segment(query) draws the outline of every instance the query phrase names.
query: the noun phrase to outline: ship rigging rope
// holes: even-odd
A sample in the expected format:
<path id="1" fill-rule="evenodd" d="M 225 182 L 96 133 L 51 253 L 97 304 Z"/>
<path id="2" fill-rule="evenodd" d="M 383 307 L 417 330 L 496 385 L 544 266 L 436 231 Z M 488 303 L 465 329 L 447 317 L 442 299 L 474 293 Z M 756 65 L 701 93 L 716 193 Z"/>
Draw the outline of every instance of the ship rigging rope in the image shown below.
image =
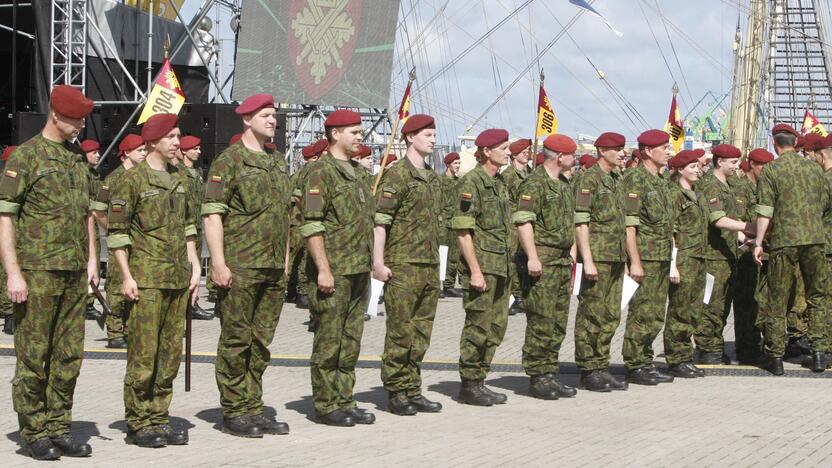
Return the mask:
<path id="1" fill-rule="evenodd" d="M 692 99 L 693 95 L 690 90 L 687 80 L 686 74 L 682 67 L 675 48 L 674 41 L 671 37 L 669 32 L 667 26 L 666 18 L 662 12 L 658 2 L 658 0 L 654 0 L 659 15 L 662 20 L 662 23 L 676 63 L 682 76 L 682 80 L 685 86 L 689 98 Z M 689 102 L 685 105 L 689 107 Z M 684 96 L 681 97 L 684 99 Z"/>
<path id="2" fill-rule="evenodd" d="M 678 82 L 663 50 L 660 43 L 657 38 L 655 34 L 649 19 L 646 13 L 642 4 L 644 2 L 639 2 L 639 8 L 642 13 L 644 20 L 651 35 L 659 51 L 663 61 L 671 78 L 674 82 Z M 686 107 L 690 107 L 688 103 L 685 100 L 684 104 Z M 685 96 L 682 96 L 683 101 Z"/>

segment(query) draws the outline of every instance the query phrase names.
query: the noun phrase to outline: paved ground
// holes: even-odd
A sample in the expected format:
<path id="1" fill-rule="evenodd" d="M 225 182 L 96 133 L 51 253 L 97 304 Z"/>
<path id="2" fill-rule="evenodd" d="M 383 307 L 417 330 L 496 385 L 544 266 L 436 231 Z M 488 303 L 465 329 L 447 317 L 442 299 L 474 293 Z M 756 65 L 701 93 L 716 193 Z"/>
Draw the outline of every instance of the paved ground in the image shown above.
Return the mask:
<path id="1" fill-rule="evenodd" d="M 505 466 L 600 465 L 669 466 L 794 466 L 832 466 L 832 409 L 829 398 L 832 382 L 791 365 L 785 378 L 766 377 L 752 368 L 721 366 L 708 369 L 709 377 L 651 388 L 633 387 L 627 392 L 607 394 L 579 393 L 576 399 L 542 402 L 527 396 L 527 380 L 519 365 L 525 322 L 523 315 L 510 318 L 508 334 L 499 350 L 489 384 L 508 392 L 509 402 L 499 407 L 477 408 L 454 403 L 459 381 L 454 365 L 458 355 L 458 338 L 464 316 L 459 299 L 441 299 L 424 378 L 429 396 L 445 404 L 444 413 L 402 418 L 385 413 L 386 395 L 380 385 L 378 363 L 384 337 L 384 317 L 366 322 L 356 393 L 361 406 L 375 411 L 379 421 L 373 426 L 334 429 L 313 423 L 307 359 L 311 349 L 311 336 L 301 324 L 307 312 L 285 306 L 273 348 L 274 365 L 265 375 L 265 398 L 270 410 L 291 425 L 291 435 L 257 440 L 237 439 L 218 431 L 221 414 L 211 361 L 218 335 L 218 321 L 195 322 L 193 391 L 185 394 L 181 371 L 172 408 L 173 424 L 189 428 L 191 445 L 157 450 L 140 449 L 125 445 L 121 390 L 124 368 L 123 353 L 104 353 L 103 333 L 91 322 L 87 322 L 87 358 L 83 366 L 76 393 L 74 433 L 93 444 L 94 458 L 81 460 L 64 459 L 65 466 L 105 466 L 171 465 L 182 466 Z M 5 437 L 0 438 L 0 467 L 35 465 L 22 454 L 8 385 L 0 393 L 0 423 Z M 10 336 L 0 335 L 0 381 L 10 382 L 14 371 Z M 564 379 L 571 384 L 578 383 L 572 362 L 574 345 L 571 339 L 563 345 Z M 614 361 L 620 364 L 621 328 L 613 345 Z M 729 325 L 725 335 L 730 339 L 733 330 Z M 659 340 L 654 347 L 661 353 Z"/>

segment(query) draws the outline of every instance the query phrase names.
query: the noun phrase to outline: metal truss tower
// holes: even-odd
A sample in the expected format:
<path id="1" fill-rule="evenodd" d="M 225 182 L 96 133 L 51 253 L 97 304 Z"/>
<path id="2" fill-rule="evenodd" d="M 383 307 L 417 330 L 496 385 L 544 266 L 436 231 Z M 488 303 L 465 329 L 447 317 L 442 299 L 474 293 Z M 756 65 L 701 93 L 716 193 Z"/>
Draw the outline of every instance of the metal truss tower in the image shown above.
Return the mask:
<path id="1" fill-rule="evenodd" d="M 87 22 L 87 0 L 51 0 L 51 33 L 50 82 L 52 87 L 63 84 L 79 87 L 83 92 L 85 87 L 86 66 Z"/>

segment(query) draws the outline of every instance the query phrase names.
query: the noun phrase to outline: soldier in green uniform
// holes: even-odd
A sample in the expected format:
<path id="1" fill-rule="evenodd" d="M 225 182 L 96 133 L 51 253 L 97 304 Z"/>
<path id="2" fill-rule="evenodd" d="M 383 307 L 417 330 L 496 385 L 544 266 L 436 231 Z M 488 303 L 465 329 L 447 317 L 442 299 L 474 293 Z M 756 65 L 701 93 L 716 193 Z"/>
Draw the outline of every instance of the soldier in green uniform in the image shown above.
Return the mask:
<path id="1" fill-rule="evenodd" d="M 90 139 L 85 139 L 80 144 L 80 149 L 84 154 L 87 162 L 88 176 L 90 180 L 91 190 L 96 194 L 100 191 L 102 182 L 96 167 L 100 158 L 100 144 L 96 140 Z M 94 307 L 95 297 L 92 292 L 88 292 L 86 299 L 85 319 L 90 320 L 94 320 L 100 316 L 100 312 Z M 97 197 L 94 197 L 91 206 L 93 211 L 94 219 L 100 225 L 104 225 L 103 220 L 106 216 L 107 206 L 96 201 Z M 99 249 L 99 236 L 98 227 L 94 228 L 96 239 L 96 248 Z"/>
<path id="2" fill-rule="evenodd" d="M 509 159 L 509 133 L 503 129 L 488 129 L 479 134 L 475 141 L 478 164 L 460 180 L 458 187 L 458 205 L 451 225 L 456 232 L 462 259 L 463 306 L 466 314 L 460 341 L 459 373 L 462 381 L 458 402 L 480 406 L 488 406 L 505 403 L 507 396 L 493 391 L 483 384 L 494 355 L 506 332 L 508 318 L 509 278 L 509 225 L 510 219 L 508 193 L 499 170 Z"/>
<path id="3" fill-rule="evenodd" d="M 122 293 L 125 299 L 134 302 L 126 325 L 128 346 L 124 388 L 125 417 L 128 431 L 126 442 L 142 447 L 158 447 L 188 444 L 188 432 L 171 426 L 168 411 L 173 395 L 173 382 L 178 372 L 182 353 L 182 339 L 188 303 L 195 304 L 198 293 L 201 269 L 195 246 L 196 230 L 196 215 L 190 212 L 187 189 L 187 176 L 176 166 L 176 156 L 179 146 L 179 133 L 176 114 L 155 114 L 144 123 L 142 133 L 148 152 L 146 159 L 124 174 L 112 192 L 108 217 L 108 248 L 118 265 L 122 276 Z"/>
<path id="4" fill-rule="evenodd" d="M 673 213 L 668 184 L 660 175 L 661 168 L 665 166 L 669 157 L 668 134 L 659 130 L 648 130 L 637 137 L 643 163 L 627 174 L 622 183 L 625 196 L 626 230 L 626 248 L 629 259 L 629 276 L 640 285 L 630 300 L 622 350 L 625 364 L 628 368 L 627 381 L 634 384 L 649 385 L 673 381 L 673 376 L 658 370 L 654 365 L 652 343 L 662 329 L 669 282 L 669 274 L 673 237 Z"/>
<path id="5" fill-rule="evenodd" d="M 360 115 L 350 110 L 336 110 L 325 119 L 326 138 L 329 144 L 329 153 L 311 166 L 303 183 L 301 209 L 304 222 L 300 234 L 306 238 L 308 251 L 307 276 L 309 280 L 310 308 L 316 326 L 310 363 L 314 406 L 319 421 L 325 424 L 339 426 L 353 426 L 357 424 L 372 424 L 376 419 L 372 413 L 358 410 L 354 399 L 355 367 L 359 354 L 370 279 L 374 205 L 370 177 L 350 157 L 357 152 L 362 136 Z"/>
<path id="6" fill-rule="evenodd" d="M 531 140 L 527 139 L 518 139 L 509 145 L 510 157 L 510 164 L 501 174 L 506 186 L 509 196 L 510 213 L 514 213 L 517 208 L 517 197 L 520 184 L 532 173 L 529 164 Z M 523 300 L 524 292 L 520 282 L 518 270 L 525 270 L 527 259 L 524 252 L 520 248 L 517 229 L 512 223 L 509 230 L 510 276 L 510 293 L 516 298 L 509 310 L 509 315 L 514 315 L 518 313 L 524 313 L 526 309 Z"/>
<path id="7" fill-rule="evenodd" d="M 704 198 L 694 193 L 693 186 L 701 176 L 697 155 L 691 150 L 682 150 L 668 162 L 668 167 L 675 172 L 671 176 L 670 189 L 671 203 L 674 210 L 674 239 L 676 248 L 675 269 L 671 269 L 669 300 L 663 339 L 668 372 L 675 377 L 687 378 L 704 377 L 704 372 L 694 365 L 694 353 L 692 341 L 698 319 L 702 316 L 704 305 L 702 301 L 705 284 L 705 261 L 702 254 L 707 238 L 707 209 Z"/>
<path id="8" fill-rule="evenodd" d="M 285 253 L 291 195 L 287 167 L 283 157 L 266 148 L 265 143 L 275 135 L 276 121 L 273 97 L 268 94 L 257 94 L 246 99 L 234 111 L 242 117 L 244 131 L 241 139 L 220 154 L 211 165 L 201 212 L 204 220 L 206 237 L 212 264 L 212 280 L 219 287 L 218 304 L 222 311 L 220 336 L 217 353 L 216 378 L 223 410 L 223 431 L 239 437 L 261 437 L 265 434 L 288 434 L 288 424 L 263 416 L 262 377 L 270 361 L 269 346 L 273 339 L 283 304 L 285 288 Z"/>
<path id="9" fill-rule="evenodd" d="M 832 198 L 832 137 L 828 136 L 823 139 L 822 143 L 815 143 L 819 146 L 816 152 L 816 162 L 821 165 L 827 185 L 827 190 Z M 826 237 L 825 248 L 825 253 L 827 268 L 832 268 L 832 209 L 825 209 L 823 216 L 823 226 Z M 832 353 L 828 352 L 825 353 L 826 367 L 829 368 L 832 364 Z M 825 333 L 828 337 L 832 332 L 832 319 L 828 319 Z M 808 358 L 807 362 L 803 364 L 808 366 L 813 364 Z M 810 359 L 814 359 L 813 355 Z"/>
<path id="10" fill-rule="evenodd" d="M 62 456 L 90 456 L 90 445 L 73 441 L 70 432 L 74 389 L 82 362 L 85 300 L 90 281 L 97 285 L 98 273 L 93 217 L 90 210 L 93 194 L 84 157 L 68 146 L 84 127 L 84 119 L 93 109 L 93 102 L 71 86 L 59 85 L 52 90 L 46 124 L 41 133 L 19 146 L 11 155 L 0 178 L 0 253 L 7 276 L 7 293 L 13 305 L 16 328 L 14 339 L 16 367 L 12 385 L 12 402 L 18 417 L 20 435 L 33 459 L 54 460 Z"/>
<path id="11" fill-rule="evenodd" d="M 793 150 L 798 133 L 788 125 L 778 123 L 772 130 L 775 151 L 780 157 L 763 168 L 757 184 L 757 219 L 754 255 L 758 265 L 762 265 L 763 255 L 762 240 L 770 228 L 768 242 L 771 250 L 768 267 L 768 310 L 760 317 L 762 325 L 765 359 L 760 366 L 775 375 L 783 375 L 782 357 L 785 351 L 786 326 L 785 321 L 788 305 L 788 292 L 793 283 L 795 265 L 799 267 L 804 281 L 810 321 L 809 333 L 812 349 L 809 366 L 814 372 L 821 372 L 827 368 L 827 354 L 830 350 L 829 315 L 829 267 L 826 262 L 824 245 L 826 241 L 822 217 L 832 204 L 823 169 L 798 155 Z"/>
<path id="12" fill-rule="evenodd" d="M 575 360 L 581 372 L 580 386 L 591 391 L 604 392 L 627 389 L 627 383 L 611 375 L 609 371 L 610 343 L 620 322 L 621 308 L 622 282 L 626 259 L 623 239 L 625 231 L 624 203 L 621 194 L 621 175 L 626 159 L 624 148 L 626 140 L 623 135 L 612 132 L 605 132 L 598 137 L 594 143 L 598 157 L 597 164 L 577 176 L 573 181 L 575 203 L 574 226 L 578 260 L 583 266 L 583 276 L 578 297 L 579 301 L 575 322 Z"/>
<path id="13" fill-rule="evenodd" d="M 744 235 L 753 233 L 750 224 L 740 220 L 744 213 L 737 202 L 737 195 L 728 183 L 739 164 L 741 154 L 738 148 L 723 143 L 713 148 L 712 170 L 705 174 L 696 185 L 696 193 L 708 203 L 708 236 L 704 254 L 706 261 L 706 273 L 714 276 L 714 284 L 709 301 L 698 324 L 694 340 L 699 353 L 697 363 L 712 365 L 723 363 L 730 364 L 730 359 L 724 351 L 723 330 L 730 311 L 736 280 L 738 240 L 744 240 Z M 744 233 L 739 238 L 737 232 Z"/>
<path id="14" fill-rule="evenodd" d="M 0 317 L 3 317 L 4 322 L 3 327 L 3 333 L 10 335 L 14 335 L 14 317 L 12 303 L 9 299 L 6 288 L 7 276 L 1 263 L 0 265 Z M 6 162 L 11 154 L 16 148 L 16 146 L 10 145 L 5 148 L 2 153 L 2 158 L 0 158 L 0 175 L 3 172 Z"/>
<path id="15" fill-rule="evenodd" d="M 546 400 L 576 396 L 577 390 L 557 380 L 559 350 L 565 336 L 569 312 L 572 253 L 574 242 L 574 196 L 568 180 L 561 174 L 574 165 L 576 144 L 572 139 L 564 135 L 555 134 L 547 137 L 543 144 L 544 161 L 521 185 L 518 191 L 517 209 L 512 216 L 512 222 L 517 225 L 520 244 L 528 259 L 526 269 L 530 286 L 526 292 L 527 320 L 522 362 L 525 371 L 530 377 L 529 391 L 533 397 Z"/>
<path id="16" fill-rule="evenodd" d="M 455 233 L 451 226 L 451 221 L 455 213 L 457 201 L 457 186 L 459 179 L 460 157 L 457 152 L 450 152 L 442 159 L 447 169 L 440 179 L 442 188 L 443 201 L 442 214 L 441 218 L 445 229 L 443 236 L 442 244 L 448 247 L 444 281 L 440 293 L 440 298 L 449 297 L 453 298 L 462 297 L 462 291 L 456 287 L 459 261 L 459 249 Z"/>
<path id="17" fill-rule="evenodd" d="M 401 130 L 407 148 L 404 159 L 383 173 L 376 198 L 373 262 L 373 274 L 376 279 L 386 283 L 386 335 L 380 376 L 389 396 L 388 410 L 397 415 L 412 415 L 418 412 L 439 412 L 443 408 L 440 403 L 431 401 L 422 395 L 421 363 L 429 346 L 439 291 L 438 267 L 439 263 L 438 248 L 444 226 L 436 213 L 441 212 L 443 203 L 440 179 L 425 160 L 433 153 L 436 135 L 434 117 L 418 113 L 409 117 Z"/>
<path id="18" fill-rule="evenodd" d="M 200 213 L 201 205 L 203 199 L 205 183 L 202 170 L 197 167 L 201 154 L 201 140 L 197 137 L 189 135 L 181 137 L 180 144 L 181 167 L 187 177 L 189 182 L 189 191 L 188 198 L 192 213 Z M 195 320 L 213 320 L 214 314 L 203 309 L 197 302 L 193 307 L 191 313 L 191 317 Z M 196 243 L 197 255 L 202 265 L 202 254 L 203 248 L 202 244 L 203 232 L 201 220 L 196 223 L 197 232 Z"/>

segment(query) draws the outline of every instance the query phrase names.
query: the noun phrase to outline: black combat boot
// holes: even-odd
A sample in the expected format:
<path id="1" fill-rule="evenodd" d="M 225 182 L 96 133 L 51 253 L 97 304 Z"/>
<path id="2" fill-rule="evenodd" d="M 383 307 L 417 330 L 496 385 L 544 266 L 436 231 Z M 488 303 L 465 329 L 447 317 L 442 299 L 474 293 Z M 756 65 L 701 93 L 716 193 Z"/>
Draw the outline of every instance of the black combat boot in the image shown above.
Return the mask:
<path id="1" fill-rule="evenodd" d="M 191 316 L 193 320 L 212 320 L 215 315 L 203 309 L 199 304 L 195 304 L 192 308 L 191 312 Z"/>
<path id="2" fill-rule="evenodd" d="M 180 430 L 175 429 L 168 424 L 156 425 L 157 430 L 164 436 L 167 445 L 187 445 L 189 441 L 189 437 L 186 431 Z"/>
<path id="3" fill-rule="evenodd" d="M 342 427 L 351 427 L 355 425 L 355 422 L 347 411 L 339 409 L 326 414 L 316 416 L 318 421 L 326 425 Z"/>
<path id="4" fill-rule="evenodd" d="M 116 337 L 108 340 L 106 347 L 110 349 L 127 349 L 127 344 L 125 337 Z"/>
<path id="5" fill-rule="evenodd" d="M 259 426 L 253 422 L 251 418 L 247 416 L 240 416 L 229 419 L 224 419 L 222 428 L 223 432 L 239 437 L 250 438 L 263 438 L 263 432 Z"/>
<path id="6" fill-rule="evenodd" d="M 55 437 L 50 437 L 50 440 L 55 447 L 61 452 L 61 455 L 69 457 L 87 457 L 91 455 L 92 451 L 91 446 L 85 443 L 75 442 L 69 433 Z"/>
<path id="7" fill-rule="evenodd" d="M 811 359 L 811 364 L 809 368 L 814 372 L 824 372 L 827 367 L 827 362 L 825 353 L 816 351 L 810 355 Z"/>
<path id="8" fill-rule="evenodd" d="M 362 409 L 356 408 L 350 408 L 344 411 L 350 415 L 355 424 L 370 425 L 374 423 L 376 419 L 374 414 Z"/>
<path id="9" fill-rule="evenodd" d="M 704 370 L 696 366 L 693 362 L 689 362 L 688 364 L 687 362 L 688 367 L 694 371 L 696 377 L 705 377 L 706 374 Z"/>
<path id="10" fill-rule="evenodd" d="M 781 357 L 768 356 L 760 363 L 760 367 L 765 370 L 776 376 L 782 376 L 784 373 L 783 361 Z"/>
<path id="11" fill-rule="evenodd" d="M 522 298 L 517 297 L 509 310 L 508 315 L 515 315 L 519 313 L 525 313 L 525 306 Z"/>
<path id="12" fill-rule="evenodd" d="M 281 435 L 290 434 L 289 426 L 287 423 L 278 421 L 272 418 L 268 418 L 262 414 L 248 416 L 251 420 L 264 434 Z"/>
<path id="13" fill-rule="evenodd" d="M 388 407 L 391 413 L 402 416 L 409 416 L 417 414 L 417 409 L 409 400 L 404 392 L 391 392 L 389 395 Z"/>
<path id="14" fill-rule="evenodd" d="M 484 385 L 484 380 L 478 380 L 481 390 L 486 393 L 492 400 L 494 404 L 504 404 L 507 400 L 507 396 L 504 394 L 495 392 L 488 387 Z"/>
<path id="15" fill-rule="evenodd" d="M 165 435 L 155 427 L 149 426 L 134 432 L 128 431 L 127 436 L 125 440 L 127 444 L 134 445 L 145 448 L 158 448 L 165 447 L 167 443 L 166 442 Z"/>
<path id="16" fill-rule="evenodd" d="M 545 376 L 550 380 L 551 384 L 558 396 L 558 397 L 569 398 L 576 396 L 577 390 L 573 387 L 567 385 L 563 383 L 558 380 L 555 373 L 546 373 Z"/>
<path id="17" fill-rule="evenodd" d="M 477 406 L 491 406 L 495 403 L 490 396 L 484 391 L 480 385 L 480 381 L 474 380 L 462 380 L 460 390 L 458 396 L 458 401 L 461 403 Z"/>
<path id="18" fill-rule="evenodd" d="M 442 408 L 441 403 L 432 401 L 421 395 L 413 397 L 409 398 L 410 403 L 416 408 L 418 412 L 425 412 L 432 413 L 441 412 Z"/>
<path id="19" fill-rule="evenodd" d="M 530 376 L 529 389 L 530 394 L 535 398 L 546 400 L 554 400 L 558 399 L 557 393 L 551 385 L 551 381 L 548 379 L 546 374 Z"/>
<path id="20" fill-rule="evenodd" d="M 295 306 L 299 309 L 309 309 L 310 305 L 309 298 L 306 294 L 299 294 L 295 302 Z"/>
<path id="21" fill-rule="evenodd" d="M 639 385 L 643 385 L 654 386 L 659 384 L 659 380 L 653 375 L 647 367 L 641 367 L 635 369 L 629 370 L 626 377 L 628 382 Z"/>
<path id="22" fill-rule="evenodd" d="M 701 352 L 698 358 L 697 364 L 713 365 L 717 365 L 722 364 L 722 353 L 716 352 Z"/>
<path id="23" fill-rule="evenodd" d="M 9 335 L 13 335 L 15 330 L 15 324 L 14 315 L 9 315 L 5 317 L 4 322 L 3 329 L 3 333 Z"/>
<path id="24" fill-rule="evenodd" d="M 655 364 L 651 364 L 646 367 L 650 373 L 654 376 L 659 383 L 671 383 L 675 380 L 673 376 L 660 370 L 653 365 Z"/>
<path id="25" fill-rule="evenodd" d="M 605 378 L 602 370 L 594 370 L 592 371 L 582 371 L 580 381 L 580 386 L 587 390 L 595 392 L 610 392 L 612 389 L 609 382 Z"/>
<path id="26" fill-rule="evenodd" d="M 697 376 L 696 372 L 691 368 L 689 364 L 685 363 L 678 363 L 680 364 L 675 364 L 668 367 L 668 372 L 673 376 L 681 378 L 696 378 Z"/>
<path id="27" fill-rule="evenodd" d="M 624 391 L 628 390 L 628 382 L 624 379 L 620 379 L 614 376 L 610 373 L 608 369 L 604 369 L 600 371 L 603 377 L 609 384 L 612 390 L 617 391 Z"/>
<path id="28" fill-rule="evenodd" d="M 29 456 L 36 460 L 58 460 L 61 456 L 61 452 L 59 448 L 54 445 L 48 437 L 44 437 L 36 440 L 28 445 L 28 452 Z"/>
<path id="29" fill-rule="evenodd" d="M 463 295 L 462 291 L 455 288 L 446 288 L 442 290 L 443 297 L 452 298 L 459 298 L 463 297 Z"/>

